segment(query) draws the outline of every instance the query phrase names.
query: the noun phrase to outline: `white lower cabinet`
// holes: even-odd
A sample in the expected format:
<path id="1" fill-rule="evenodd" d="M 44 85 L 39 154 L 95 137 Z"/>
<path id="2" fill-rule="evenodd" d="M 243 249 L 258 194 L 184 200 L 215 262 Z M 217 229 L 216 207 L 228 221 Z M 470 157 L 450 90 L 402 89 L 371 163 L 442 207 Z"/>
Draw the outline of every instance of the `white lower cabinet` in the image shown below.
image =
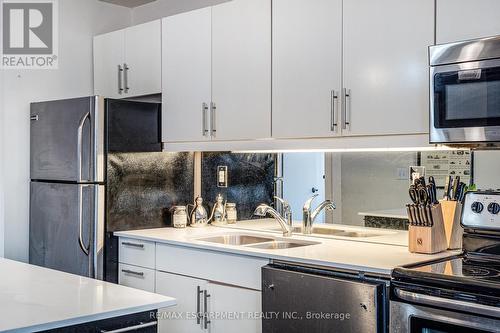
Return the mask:
<path id="1" fill-rule="evenodd" d="M 177 306 L 163 310 L 159 318 L 159 333 L 166 333 L 174 332 L 179 333 L 205 332 L 218 333 L 256 333 L 261 332 L 261 321 L 259 317 L 261 310 L 261 291 L 254 290 L 210 282 L 201 279 L 157 271 L 156 276 L 156 293 L 170 296 L 177 299 Z"/>
<path id="2" fill-rule="evenodd" d="M 259 291 L 213 283 L 209 283 L 207 287 L 209 295 L 208 310 L 211 315 L 209 327 L 211 332 L 222 333 L 259 333 L 262 329 L 262 323 L 259 316 L 262 308 L 261 303 L 261 292 Z"/>
<path id="3" fill-rule="evenodd" d="M 153 292 L 155 291 L 155 271 L 147 268 L 119 263 L 119 284 L 122 285 L 137 289 Z"/>

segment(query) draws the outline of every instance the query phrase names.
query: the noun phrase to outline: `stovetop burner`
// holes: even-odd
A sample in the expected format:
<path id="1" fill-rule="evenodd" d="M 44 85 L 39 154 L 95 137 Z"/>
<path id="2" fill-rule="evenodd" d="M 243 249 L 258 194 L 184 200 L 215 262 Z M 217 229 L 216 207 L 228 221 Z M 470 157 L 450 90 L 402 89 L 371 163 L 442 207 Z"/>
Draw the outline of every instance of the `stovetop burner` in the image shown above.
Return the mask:
<path id="1" fill-rule="evenodd" d="M 463 276 L 474 277 L 495 277 L 500 276 L 500 272 L 498 270 L 484 267 L 472 266 L 467 265 L 465 264 L 462 268 L 462 274 Z"/>

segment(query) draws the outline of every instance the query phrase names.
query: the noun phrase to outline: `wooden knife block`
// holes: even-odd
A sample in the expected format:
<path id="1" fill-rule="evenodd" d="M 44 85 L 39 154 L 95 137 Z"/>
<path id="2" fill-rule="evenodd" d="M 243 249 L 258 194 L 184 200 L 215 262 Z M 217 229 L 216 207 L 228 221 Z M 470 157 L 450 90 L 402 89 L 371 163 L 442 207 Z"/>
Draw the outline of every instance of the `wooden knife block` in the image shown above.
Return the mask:
<path id="1" fill-rule="evenodd" d="M 460 224 L 462 209 L 463 208 L 462 204 L 456 201 L 450 201 L 442 200 L 440 202 L 442 207 L 444 224 L 446 236 L 448 244 L 448 249 L 462 249 L 462 243 L 463 229 Z"/>
<path id="2" fill-rule="evenodd" d="M 438 205 L 434 205 L 431 211 L 434 223 L 433 227 L 409 226 L 409 251 L 413 253 L 429 254 L 433 254 L 445 251 L 448 247 L 448 242 L 446 236 L 441 205 L 439 203 Z"/>

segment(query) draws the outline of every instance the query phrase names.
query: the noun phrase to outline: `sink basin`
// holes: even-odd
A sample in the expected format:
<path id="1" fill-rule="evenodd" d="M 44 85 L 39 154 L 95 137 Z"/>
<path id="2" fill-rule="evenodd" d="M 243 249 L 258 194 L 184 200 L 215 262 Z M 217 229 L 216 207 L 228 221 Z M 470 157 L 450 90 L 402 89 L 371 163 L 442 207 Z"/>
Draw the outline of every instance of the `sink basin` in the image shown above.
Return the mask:
<path id="1" fill-rule="evenodd" d="M 384 233 L 370 232 L 359 231 L 339 229 L 334 228 L 318 227 L 312 227 L 312 236 L 316 235 L 331 236 L 336 236 L 354 238 L 364 238 L 381 236 L 385 235 Z M 293 227 L 293 233 L 298 234 L 302 234 L 302 227 Z M 281 228 L 273 228 L 272 231 L 281 231 Z"/>
<path id="2" fill-rule="evenodd" d="M 221 244 L 228 245 L 245 245 L 262 243 L 267 242 L 274 241 L 273 238 L 262 237 L 254 235 L 236 234 L 230 234 L 226 235 L 222 235 L 204 238 L 195 239 L 199 241 Z"/>
<path id="3" fill-rule="evenodd" d="M 248 247 L 263 249 L 274 250 L 285 249 L 315 245 L 321 243 L 315 242 L 294 241 L 274 240 L 276 241 L 262 243 L 249 246 Z"/>

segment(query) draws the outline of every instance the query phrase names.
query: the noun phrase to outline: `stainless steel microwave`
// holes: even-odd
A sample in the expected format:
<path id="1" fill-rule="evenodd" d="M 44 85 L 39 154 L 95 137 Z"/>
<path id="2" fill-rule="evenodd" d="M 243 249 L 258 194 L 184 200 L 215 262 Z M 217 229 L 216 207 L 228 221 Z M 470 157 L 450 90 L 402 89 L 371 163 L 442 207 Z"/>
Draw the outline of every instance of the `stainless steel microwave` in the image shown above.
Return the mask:
<path id="1" fill-rule="evenodd" d="M 465 144 L 500 143 L 500 35 L 481 39 L 458 42 L 433 46 L 429 47 L 430 69 L 430 143 Z"/>

